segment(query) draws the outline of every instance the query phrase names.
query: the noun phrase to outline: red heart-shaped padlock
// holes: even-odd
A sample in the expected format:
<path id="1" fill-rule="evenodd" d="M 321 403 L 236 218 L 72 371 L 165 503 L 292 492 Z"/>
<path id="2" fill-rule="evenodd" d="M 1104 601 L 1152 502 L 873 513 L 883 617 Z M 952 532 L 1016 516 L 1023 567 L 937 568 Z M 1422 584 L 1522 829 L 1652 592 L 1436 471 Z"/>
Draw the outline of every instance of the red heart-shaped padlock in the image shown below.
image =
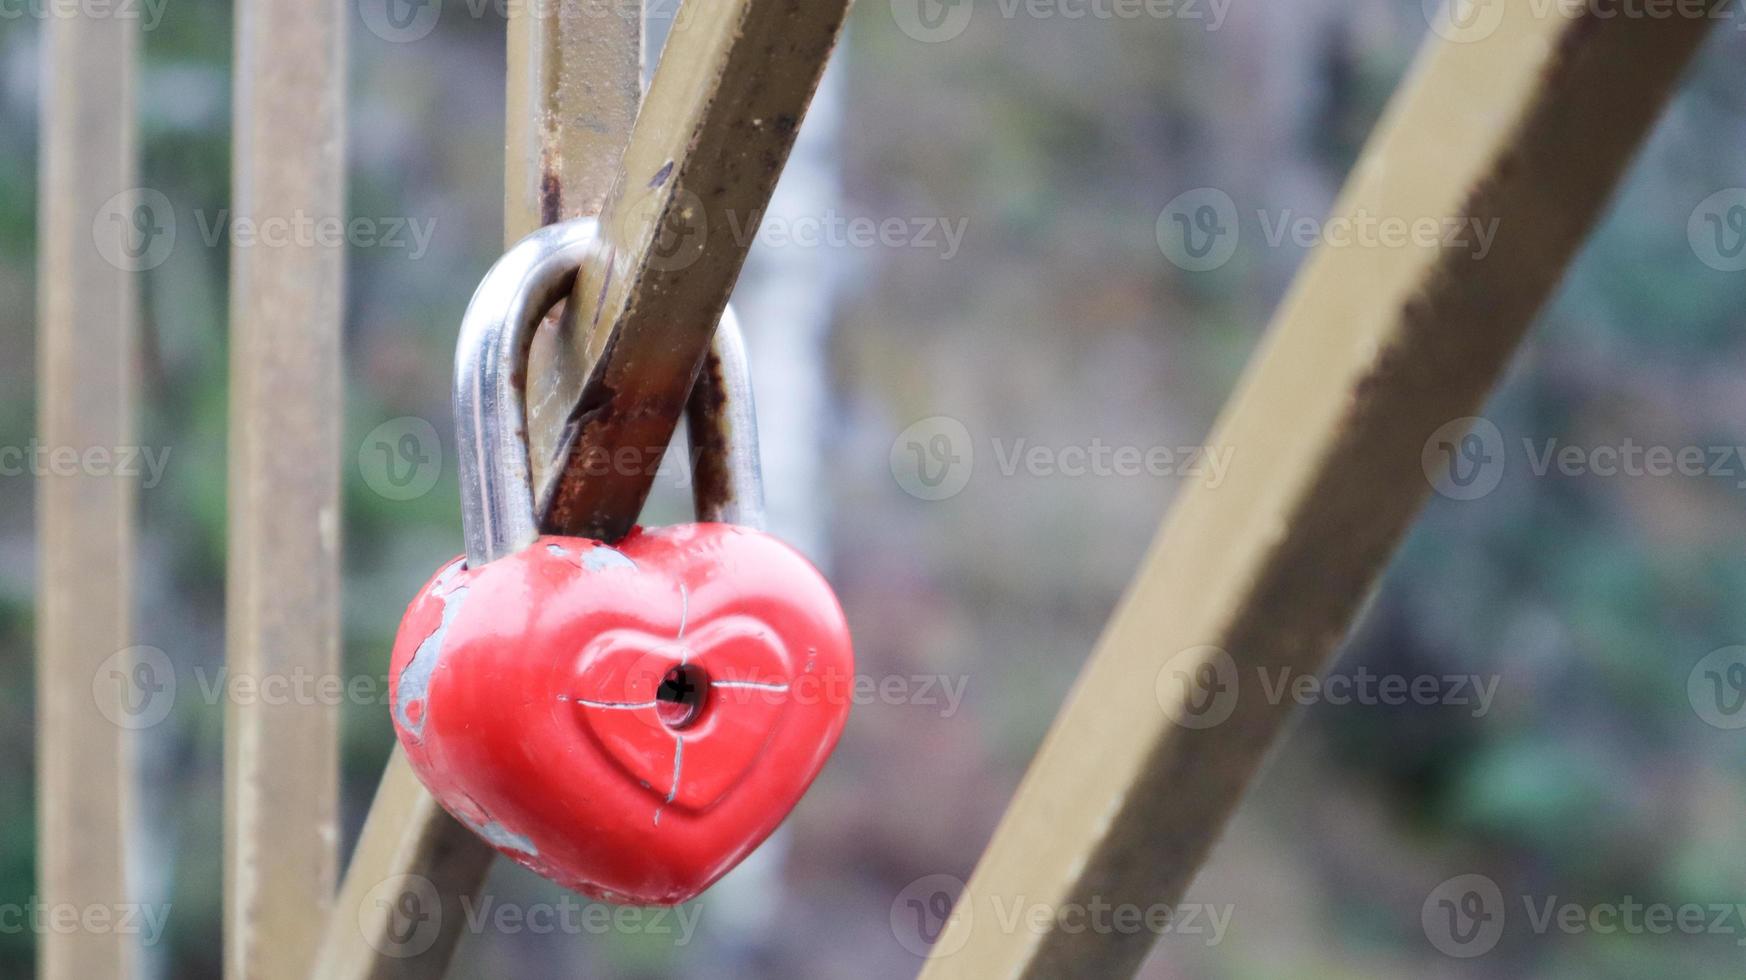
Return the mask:
<path id="1" fill-rule="evenodd" d="M 411 604 L 395 643 L 390 674 L 393 724 L 414 769 L 441 805 L 512 859 L 567 887 L 618 904 L 675 904 L 695 896 L 755 849 L 797 803 L 833 749 L 847 718 L 853 666 L 849 635 L 840 606 L 822 575 L 789 546 L 757 530 L 726 524 L 697 524 L 634 532 L 615 547 L 584 539 L 545 536 L 521 551 L 474 570 L 458 559 L 440 571 Z"/>

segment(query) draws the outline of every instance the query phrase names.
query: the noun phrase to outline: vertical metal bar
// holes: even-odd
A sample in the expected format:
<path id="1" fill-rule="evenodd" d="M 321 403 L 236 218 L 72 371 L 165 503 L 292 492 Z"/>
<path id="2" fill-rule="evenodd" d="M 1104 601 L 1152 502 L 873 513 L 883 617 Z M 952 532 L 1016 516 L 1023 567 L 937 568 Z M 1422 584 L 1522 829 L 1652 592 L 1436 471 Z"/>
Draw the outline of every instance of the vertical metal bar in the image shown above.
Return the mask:
<path id="1" fill-rule="evenodd" d="M 569 218 L 600 215 L 612 186 L 643 95 L 644 14 L 642 0 L 567 0 L 511 5 L 508 32 L 505 240 L 510 245 L 541 227 Z M 580 390 L 580 380 L 559 369 L 564 350 L 575 343 L 565 331 L 567 319 L 553 315 L 537 335 L 530 352 L 527 376 L 528 432 L 536 487 L 546 479 L 547 464 L 556 456 L 566 405 Z"/>
<path id="2" fill-rule="evenodd" d="M 46 18 L 42 90 L 41 207 L 39 217 L 39 438 L 51 459 L 113 453 L 132 442 L 138 270 L 156 242 L 134 224 L 145 204 L 137 190 L 135 84 L 139 21 L 86 14 Z M 131 799 L 124 702 L 135 669 L 130 653 L 135 484 L 111 469 L 53 464 L 38 485 L 39 564 L 37 669 L 39 898 L 50 907 L 111 908 L 128 901 L 125 842 Z M 121 931 L 41 931 L 39 975 L 47 980 L 131 976 L 137 953 Z M 146 229 L 156 216 L 147 208 Z"/>
<path id="3" fill-rule="evenodd" d="M 643 15 L 641 0 L 547 0 L 510 4 L 507 30 L 505 240 L 510 245 L 542 226 L 568 218 L 599 213 L 615 175 L 641 100 Z M 438 806 L 417 780 L 397 746 L 381 782 L 309 975 L 324 980 L 437 978 L 445 973 L 466 924 L 460 903 L 477 893 L 496 853 Z M 530 355 L 528 400 L 530 439 L 558 428 L 548 418 L 560 400 L 550 397 L 561 376 L 551 367 L 566 342 L 555 316 L 537 334 Z M 535 467 L 552 453 L 534 454 Z"/>
<path id="4" fill-rule="evenodd" d="M 1336 216 L 1377 215 L 1393 223 L 1458 222 L 1494 233 L 1488 254 L 1426 242 L 1391 247 L 1323 246 L 1306 263 L 1208 445 L 1232 455 L 1229 476 L 1216 490 L 1201 484 L 1184 490 L 1037 756 L 922 973 L 927 979 L 1123 977 L 1137 971 L 1157 932 L 1083 928 L 1086 908 L 1171 909 L 1179 901 L 1289 716 L 1291 701 L 1265 697 L 1255 677 L 1277 671 L 1311 675 L 1323 668 L 1431 486 L 1439 439 L 1478 408 L 1537 310 L 1550 294 L 1708 27 L 1707 17 L 1624 22 L 1569 8 L 1549 17 L 1522 5 L 1499 4 L 1487 36 L 1431 45 L 1388 110 L 1334 209 Z M 1001 929 L 1001 909 L 1020 901 L 1055 910 L 1041 929 Z"/>
<path id="5" fill-rule="evenodd" d="M 512 244 L 541 227 L 572 217 L 598 215 L 604 206 L 638 110 L 642 93 L 643 12 L 641 0 L 564 0 L 560 2 L 518 3 L 509 5 L 506 140 L 505 244 Z"/>
<path id="6" fill-rule="evenodd" d="M 339 676 L 341 360 L 343 245 L 315 235 L 265 248 L 259 236 L 236 236 L 231 245 L 232 364 L 227 639 L 231 685 L 250 684 L 262 695 L 226 705 L 225 974 L 231 978 L 292 978 L 307 974 L 332 896 L 337 872 L 338 707 L 298 693 L 316 690 L 315 679 Z M 236 22 L 233 223 L 344 226 L 345 0 L 240 0 Z"/>

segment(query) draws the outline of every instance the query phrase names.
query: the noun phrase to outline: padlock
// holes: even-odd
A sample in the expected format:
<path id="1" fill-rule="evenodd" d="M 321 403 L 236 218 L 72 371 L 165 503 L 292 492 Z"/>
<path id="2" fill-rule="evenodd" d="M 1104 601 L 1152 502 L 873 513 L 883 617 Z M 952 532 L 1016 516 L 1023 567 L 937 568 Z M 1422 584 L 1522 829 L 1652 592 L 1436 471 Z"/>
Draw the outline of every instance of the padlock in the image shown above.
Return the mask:
<path id="1" fill-rule="evenodd" d="M 720 439 L 695 464 L 718 475 L 700 523 L 634 531 L 617 543 L 539 534 L 534 511 L 521 380 L 534 327 L 572 285 L 576 269 L 596 236 L 595 221 L 583 219 L 545 228 L 511 249 L 483 279 L 463 322 L 457 357 L 455 402 L 466 553 L 442 568 L 411 603 L 396 639 L 390 666 L 390 708 L 397 735 L 415 772 L 441 805 L 500 852 L 553 881 L 594 898 L 622 904 L 674 904 L 693 898 L 754 850 L 793 809 L 829 756 L 846 722 L 853 671 L 851 641 L 841 608 L 825 578 L 800 554 L 760 529 L 762 497 L 749 379 L 738 323 L 729 311 L 716 331 L 708 377 L 720 376 Z M 712 413 L 693 408 L 691 425 Z"/>

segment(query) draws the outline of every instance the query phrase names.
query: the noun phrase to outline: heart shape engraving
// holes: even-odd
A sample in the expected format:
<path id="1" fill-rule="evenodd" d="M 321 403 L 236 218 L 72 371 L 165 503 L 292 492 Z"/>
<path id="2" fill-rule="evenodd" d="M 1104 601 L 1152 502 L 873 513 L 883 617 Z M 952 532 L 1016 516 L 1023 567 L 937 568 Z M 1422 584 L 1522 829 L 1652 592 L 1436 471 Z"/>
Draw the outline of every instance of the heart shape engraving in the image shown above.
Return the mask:
<path id="1" fill-rule="evenodd" d="M 700 524 L 634 532 L 616 547 L 578 538 L 545 537 L 521 552 L 473 571 L 458 560 L 445 567 L 413 601 L 396 640 L 390 671 L 390 698 L 395 729 L 415 771 L 440 804 L 511 858 L 560 884 L 606 901 L 671 905 L 696 895 L 745 857 L 774 830 L 815 778 L 840 735 L 848 710 L 853 665 L 847 626 L 829 585 L 805 559 L 768 534 L 730 525 Z"/>
<path id="2" fill-rule="evenodd" d="M 770 628 L 749 617 L 735 616 L 710 623 L 685 637 L 684 624 L 676 637 L 664 639 L 627 631 L 610 631 L 597 639 L 579 656 L 569 701 L 603 748 L 633 777 L 669 802 L 698 811 L 716 802 L 762 752 L 781 723 L 793 688 L 787 655 Z M 654 743 L 672 747 L 666 755 L 650 749 L 650 730 L 665 736 Z"/>

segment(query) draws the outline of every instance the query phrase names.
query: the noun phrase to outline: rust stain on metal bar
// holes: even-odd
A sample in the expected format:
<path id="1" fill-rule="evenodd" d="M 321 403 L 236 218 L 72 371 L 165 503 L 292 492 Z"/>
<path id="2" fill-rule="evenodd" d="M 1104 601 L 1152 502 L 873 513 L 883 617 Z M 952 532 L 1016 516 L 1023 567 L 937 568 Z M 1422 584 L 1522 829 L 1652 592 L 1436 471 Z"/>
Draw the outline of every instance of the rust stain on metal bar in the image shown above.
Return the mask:
<path id="1" fill-rule="evenodd" d="M 733 232 L 763 214 L 847 13 L 848 0 L 717 0 L 688 5 L 674 27 L 603 216 L 603 247 L 585 264 L 565 314 L 570 343 L 560 371 L 579 386 L 565 401 L 567 412 L 556 455 L 536 462 L 544 526 L 553 531 L 616 541 L 635 523 L 750 244 Z"/>
<path id="2" fill-rule="evenodd" d="M 712 351 L 706 355 L 704 364 L 686 405 L 685 418 L 689 447 L 694 507 L 698 520 L 713 520 L 733 503 L 735 495 L 734 483 L 728 464 L 732 460 L 733 425 L 727 414 L 727 380 L 721 359 Z"/>
<path id="3" fill-rule="evenodd" d="M 508 32 L 507 135 L 505 237 L 510 244 L 543 226 L 574 217 L 601 214 L 641 104 L 644 38 L 642 4 L 623 0 L 552 0 L 511 5 Z M 564 351 L 574 343 L 562 317 L 554 313 L 534 337 L 526 383 L 530 445 L 536 481 L 541 475 L 540 462 L 554 457 L 569 405 L 565 395 L 580 386 L 563 372 Z"/>
<path id="4" fill-rule="evenodd" d="M 510 4 L 507 37 L 505 241 L 513 243 L 543 226 L 572 217 L 599 214 L 604 206 L 641 101 L 643 26 L 640 3 L 627 0 L 553 0 Z"/>
<path id="5" fill-rule="evenodd" d="M 1176 504 L 1023 782 L 923 973 L 924 977 L 1109 977 L 1134 973 L 1158 937 L 1050 927 L 1016 935 L 998 928 L 999 912 L 1019 899 L 1053 908 L 1173 905 L 1181 898 L 1289 715 L 1290 704 L 1274 704 L 1243 685 L 1257 670 L 1315 672 L 1323 668 L 1430 488 L 1421 457 L 1434 432 L 1474 413 L 1579 245 L 1708 27 L 1707 19 L 1607 20 L 1585 13 L 1544 16 L 1510 4 L 1495 33 L 1467 44 L 1431 44 L 1386 114 L 1334 211 L 1407 218 L 1458 217 L 1497 222 L 1493 250 L 1483 259 L 1439 247 L 1322 248 L 1309 258 L 1210 442 L 1236 451 L 1230 477 L 1219 488 L 1193 487 Z M 1193 710 L 1212 693 L 1196 680 L 1206 668 L 1235 674 L 1214 719 Z"/>

